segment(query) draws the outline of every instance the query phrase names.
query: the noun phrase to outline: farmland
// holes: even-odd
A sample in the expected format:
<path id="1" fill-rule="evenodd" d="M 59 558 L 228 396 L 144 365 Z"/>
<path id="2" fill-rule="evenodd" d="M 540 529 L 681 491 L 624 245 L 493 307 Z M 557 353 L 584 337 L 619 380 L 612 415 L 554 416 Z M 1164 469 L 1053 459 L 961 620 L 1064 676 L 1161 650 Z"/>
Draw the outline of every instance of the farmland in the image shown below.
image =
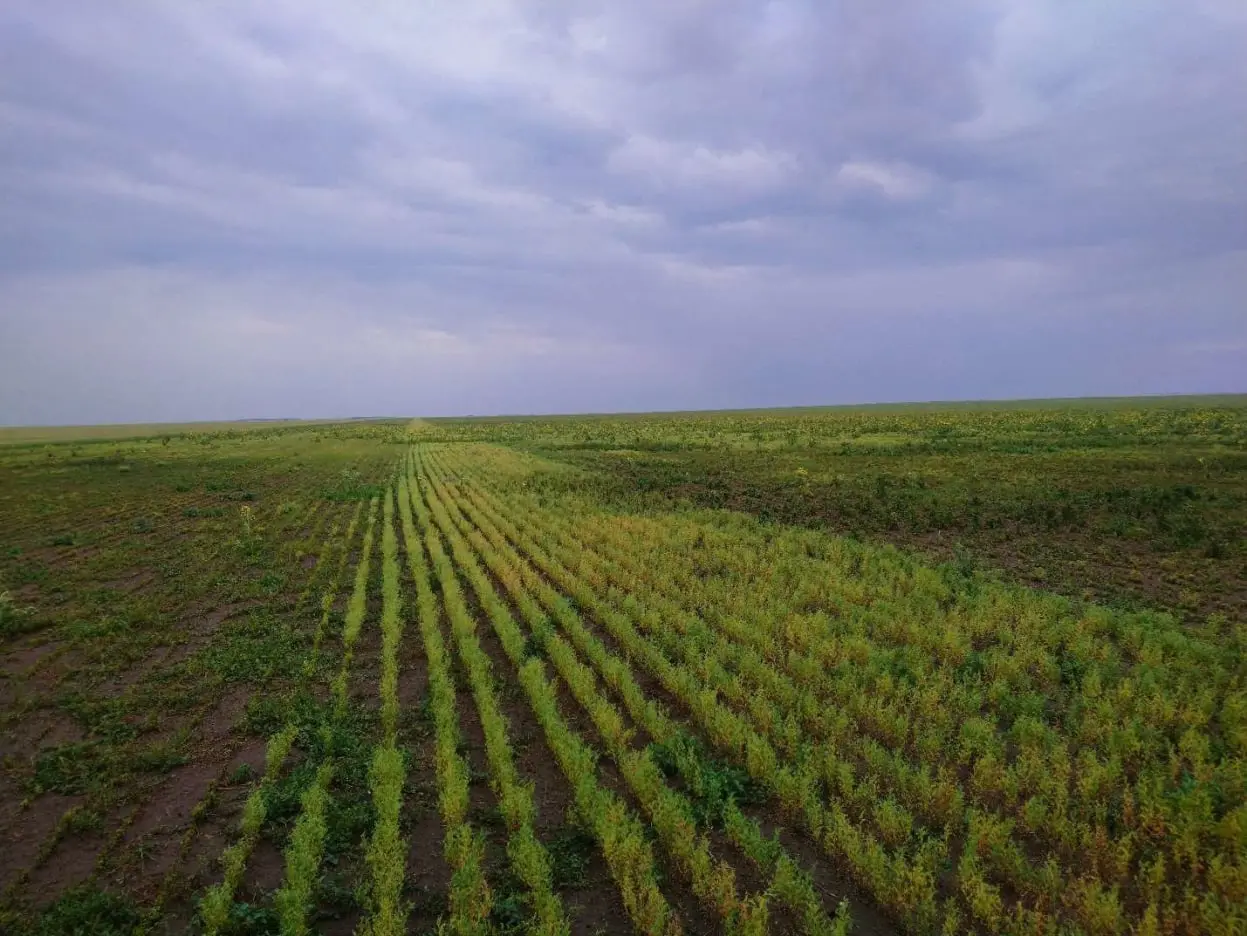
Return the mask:
<path id="1" fill-rule="evenodd" d="M 703 934 L 1081 933 L 1232 934 L 1247 929 L 1247 399 L 539 418 L 290 423 L 15 436 L 0 448 L 0 830 L 0 931 L 24 933 Z"/>

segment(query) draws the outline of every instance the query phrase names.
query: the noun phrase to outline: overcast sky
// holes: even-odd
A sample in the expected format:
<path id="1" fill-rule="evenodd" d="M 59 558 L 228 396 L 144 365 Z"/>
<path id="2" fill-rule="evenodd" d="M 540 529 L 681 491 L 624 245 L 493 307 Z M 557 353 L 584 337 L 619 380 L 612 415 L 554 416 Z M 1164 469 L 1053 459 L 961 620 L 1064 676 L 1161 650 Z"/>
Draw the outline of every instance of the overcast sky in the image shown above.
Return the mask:
<path id="1" fill-rule="evenodd" d="M 616 0 L 584 3 L 451 0 L 5 1 L 0 6 L 0 424 L 259 417 L 630 410 L 968 398 L 1247 391 L 1247 3 L 1242 0 Z"/>

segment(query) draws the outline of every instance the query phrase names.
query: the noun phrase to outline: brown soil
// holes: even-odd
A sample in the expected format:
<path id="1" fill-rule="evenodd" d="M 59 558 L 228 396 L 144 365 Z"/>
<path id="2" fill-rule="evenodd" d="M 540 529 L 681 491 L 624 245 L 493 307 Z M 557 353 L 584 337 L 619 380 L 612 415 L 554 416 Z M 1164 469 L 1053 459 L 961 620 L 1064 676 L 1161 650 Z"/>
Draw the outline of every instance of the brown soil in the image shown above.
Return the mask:
<path id="1" fill-rule="evenodd" d="M 7 674 L 24 674 L 33 668 L 47 655 L 58 649 L 59 644 L 52 642 L 46 643 L 36 643 L 30 646 L 9 650 L 0 661 L 0 672 Z"/>
<path id="2" fill-rule="evenodd" d="M 40 853 L 46 846 L 66 811 L 84 801 L 83 796 L 64 796 L 57 794 L 45 794 L 23 809 L 19 801 L 10 799 L 5 805 L 0 843 L 0 891 L 6 889 L 32 869 Z"/>
<path id="3" fill-rule="evenodd" d="M 202 799 L 220 772 L 220 765 L 210 763 L 191 763 L 174 769 L 154 795 L 140 808 L 134 821 L 126 832 L 124 839 L 127 843 L 132 843 L 158 830 L 182 832 L 189 823 L 193 810 Z"/>
<path id="4" fill-rule="evenodd" d="M 259 900 L 266 894 L 278 888 L 282 883 L 284 871 L 284 856 L 278 847 L 266 838 L 261 837 L 256 843 L 247 864 L 243 887 L 245 892 L 251 894 L 254 899 Z"/>
<path id="5" fill-rule="evenodd" d="M 43 863 L 31 870 L 25 888 L 33 897 L 36 907 L 48 904 L 59 894 L 88 880 L 96 870 L 97 862 L 108 846 L 108 838 L 101 834 L 89 834 L 66 839 L 59 843 L 53 854 Z"/>

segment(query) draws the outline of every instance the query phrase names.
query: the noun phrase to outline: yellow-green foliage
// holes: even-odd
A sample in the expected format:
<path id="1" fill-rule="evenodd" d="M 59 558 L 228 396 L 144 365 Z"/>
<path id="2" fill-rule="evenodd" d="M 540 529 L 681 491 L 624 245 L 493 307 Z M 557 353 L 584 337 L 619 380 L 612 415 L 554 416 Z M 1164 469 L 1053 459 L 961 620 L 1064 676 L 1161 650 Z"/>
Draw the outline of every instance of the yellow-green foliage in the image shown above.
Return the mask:
<path id="1" fill-rule="evenodd" d="M 440 544 L 430 532 L 429 549 L 442 591 L 444 603 L 460 656 L 466 670 L 485 736 L 487 758 L 491 772 L 491 782 L 498 796 L 499 804 L 508 828 L 508 852 L 514 873 L 528 888 L 537 921 L 533 931 L 548 936 L 564 936 L 571 930 L 560 900 L 553 891 L 549 858 L 536 836 L 532 826 L 534 811 L 531 789 L 522 782 L 516 770 L 508 736 L 507 722 L 499 707 L 490 672 L 490 664 L 476 637 L 475 624 L 462 597 L 453 569 Z"/>
<path id="2" fill-rule="evenodd" d="M 201 901 L 200 910 L 206 933 L 211 935 L 219 932 L 227 923 L 235 892 L 241 880 L 248 858 L 256 843 L 266 815 L 265 796 L 280 772 L 294 742 L 297 730 L 292 726 L 288 726 L 270 738 L 266 750 L 266 770 L 261 782 L 246 800 L 240 825 L 240 837 L 222 854 L 223 880 L 207 892 Z"/>
<path id="3" fill-rule="evenodd" d="M 533 636 L 556 660 L 565 659 L 568 652 L 557 637 L 550 637 L 551 621 L 536 604 L 529 590 L 539 595 L 542 603 L 577 647 L 593 664 L 624 701 L 630 715 L 645 727 L 655 741 L 666 742 L 677 735 L 678 727 L 656 703 L 645 698 L 626 664 L 607 650 L 603 644 L 586 629 L 569 603 L 526 563 L 521 563 L 511 546 L 465 498 L 456 503 L 445 501 L 459 521 L 460 528 L 505 588 L 532 629 Z M 847 903 L 842 902 L 835 921 L 828 918 L 807 874 L 801 871 L 776 840 L 763 841 L 756 823 L 745 819 L 732 805 L 728 814 L 737 820 L 727 822 L 728 835 L 767 873 L 774 875 L 770 892 L 796 914 L 804 932 L 819 935 L 843 931 L 848 926 Z M 697 780 L 686 760 L 676 763 L 684 781 L 695 788 Z M 476 527 L 464 521 L 469 516 Z"/>
<path id="4" fill-rule="evenodd" d="M 399 825 L 405 770 L 404 758 L 397 748 L 398 688 L 398 651 L 402 633 L 400 575 L 397 540 L 394 529 L 394 490 L 386 490 L 383 517 L 382 546 L 383 605 L 382 610 L 382 669 L 379 687 L 383 738 L 375 753 L 370 776 L 376 820 L 367 851 L 367 861 L 372 873 L 370 910 L 362 931 L 372 936 L 397 936 L 405 931 L 405 915 L 401 902 L 405 863 L 405 856 Z"/>
<path id="5" fill-rule="evenodd" d="M 283 936 L 303 936 L 308 932 L 307 917 L 319 872 L 326 833 L 326 811 L 329 799 L 329 787 L 333 774 L 333 763 L 327 762 L 321 765 L 313 782 L 304 792 L 301 798 L 301 812 L 292 832 L 285 854 L 286 866 L 284 883 L 274 896 L 274 903 L 278 913 Z"/>
<path id="6" fill-rule="evenodd" d="M 593 753 L 567 725 L 557 710 L 553 688 L 546 679 L 539 661 L 532 659 L 522 664 L 524 639 L 504 608 L 497 604 L 495 596 L 494 610 L 503 612 L 490 617 L 505 651 L 519 670 L 519 679 L 556 758 L 572 786 L 578 810 L 601 844 L 607 864 L 620 888 L 625 907 L 637 928 L 648 934 L 671 934 L 678 931 L 679 923 L 657 887 L 653 855 L 639 822 L 615 796 L 597 784 Z M 432 527 L 429 509 L 414 490 L 413 501 L 426 531 L 426 541 L 435 561 L 447 562 L 438 534 Z"/>
<path id="7" fill-rule="evenodd" d="M 469 804 L 469 770 L 458 750 L 460 739 L 454 687 L 450 677 L 450 663 L 438 623 L 438 606 L 431 587 L 424 548 L 413 524 L 411 510 L 412 496 L 403 480 L 400 484 L 399 508 L 410 571 L 415 583 L 419 623 L 429 667 L 429 690 L 435 737 L 435 756 L 439 793 L 439 809 L 445 826 L 444 853 L 452 871 L 447 928 L 454 936 L 483 936 L 487 931 L 492 898 L 483 867 L 484 846 L 481 837 L 466 821 Z"/>
<path id="8" fill-rule="evenodd" d="M 391 936 L 405 932 L 405 915 L 401 902 L 405 865 L 405 851 L 399 825 L 405 769 L 402 753 L 390 745 L 377 748 L 370 776 L 377 815 L 376 824 L 367 849 L 367 861 L 372 873 L 372 906 L 363 931 L 373 936 Z"/>
<path id="9" fill-rule="evenodd" d="M 357 566 L 353 588 L 344 618 L 343 639 L 345 665 L 349 664 L 350 656 L 361 629 L 366 613 L 367 588 L 374 537 L 374 529 L 378 502 L 374 497 L 370 504 L 368 521 L 364 536 L 360 559 Z"/>
<path id="10" fill-rule="evenodd" d="M 917 927 L 955 928 L 967 917 L 986 929 L 1043 930 L 1045 920 L 1107 932 L 1129 927 L 1228 934 L 1244 923 L 1247 877 L 1241 857 L 1242 826 L 1232 805 L 1247 795 L 1243 766 L 1245 695 L 1231 642 L 1191 633 L 1161 615 L 1122 613 L 932 568 L 905 554 L 821 534 L 720 514 L 608 515 L 575 496 L 541 497 L 526 493 L 540 470 L 493 472 L 511 453 L 478 447 L 440 450 L 427 462 L 433 475 L 454 474 L 444 493 L 483 534 L 476 549 L 513 550 L 608 631 L 625 651 L 687 705 L 707 739 L 756 778 L 882 903 Z M 558 603 L 546 601 L 556 621 L 627 701 L 627 682 L 603 666 Z M 959 870 L 954 891 L 937 889 L 936 878 L 949 863 Z M 534 578 L 520 569 L 507 574 L 526 585 Z M 629 714 L 648 725 L 635 696 Z"/>

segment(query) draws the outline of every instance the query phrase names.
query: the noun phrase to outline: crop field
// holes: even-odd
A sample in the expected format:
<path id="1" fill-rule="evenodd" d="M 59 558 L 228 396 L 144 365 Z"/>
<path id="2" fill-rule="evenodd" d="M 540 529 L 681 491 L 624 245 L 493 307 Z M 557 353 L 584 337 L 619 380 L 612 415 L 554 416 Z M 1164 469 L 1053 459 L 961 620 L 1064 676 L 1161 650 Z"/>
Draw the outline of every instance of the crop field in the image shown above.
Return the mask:
<path id="1" fill-rule="evenodd" d="M 1247 399 L 1164 403 L 306 423 L 17 437 L 0 449 L 0 932 L 20 934 L 602 934 L 1243 934 L 1247 920 Z"/>

